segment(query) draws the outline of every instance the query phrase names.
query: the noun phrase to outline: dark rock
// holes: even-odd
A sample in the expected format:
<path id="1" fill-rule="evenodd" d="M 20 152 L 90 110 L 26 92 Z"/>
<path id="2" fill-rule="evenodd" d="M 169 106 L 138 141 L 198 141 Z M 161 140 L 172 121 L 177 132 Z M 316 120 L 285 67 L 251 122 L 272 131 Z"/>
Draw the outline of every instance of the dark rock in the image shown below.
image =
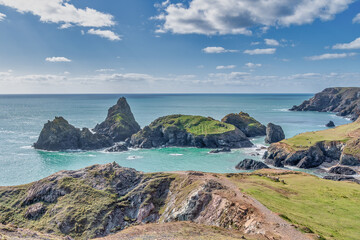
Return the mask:
<path id="1" fill-rule="evenodd" d="M 281 126 L 273 124 L 274 123 L 269 123 L 267 126 L 266 131 L 266 135 L 265 142 L 271 144 L 271 143 L 275 143 L 280 141 L 284 139 L 285 139 L 285 135 Z"/>
<path id="2" fill-rule="evenodd" d="M 323 179 L 325 179 L 335 181 L 350 181 L 360 184 L 360 180 L 357 179 L 353 177 L 347 176 L 324 176 Z"/>
<path id="3" fill-rule="evenodd" d="M 240 114 L 236 114 L 232 113 L 225 116 L 221 121 L 227 123 L 232 124 L 243 132 L 244 132 L 247 137 L 263 136 L 266 135 L 266 127 L 246 113 L 242 112 L 238 113 Z"/>
<path id="4" fill-rule="evenodd" d="M 333 121 L 329 121 L 326 125 L 326 127 L 333 128 L 331 127 L 335 127 L 335 125 Z"/>
<path id="5" fill-rule="evenodd" d="M 245 159 L 235 166 L 236 169 L 247 170 L 256 170 L 260 169 L 269 168 L 267 165 L 262 162 L 253 160 L 251 159 Z"/>
<path id="6" fill-rule="evenodd" d="M 53 151 L 70 150 L 88 150 L 99 149 L 111 146 L 114 142 L 109 138 L 100 134 L 94 134 L 89 131 L 89 129 L 85 128 L 82 130 L 76 128 L 70 124 L 62 117 L 55 117 L 54 121 L 49 121 L 44 125 L 37 142 L 33 145 L 37 149 Z"/>
<path id="7" fill-rule="evenodd" d="M 340 158 L 340 163 L 341 165 L 354 166 L 360 166 L 360 159 L 356 156 L 351 155 L 343 153 Z"/>
<path id="8" fill-rule="evenodd" d="M 213 150 L 212 149 L 209 153 L 213 154 L 217 153 L 226 152 L 231 152 L 231 149 L 228 147 L 224 147 L 224 148 Z"/>
<path id="9" fill-rule="evenodd" d="M 344 175 L 355 175 L 356 173 L 357 172 L 352 169 L 348 167 L 336 166 L 334 167 L 332 167 L 329 171 L 329 173 Z"/>
<path id="10" fill-rule="evenodd" d="M 140 131 L 140 127 L 138 123 L 137 123 L 125 98 L 123 97 L 118 100 L 117 104 L 111 107 L 108 111 L 107 117 L 104 122 L 100 123 L 94 129 L 97 133 L 109 136 L 116 142 L 123 141 L 128 138 L 132 136 L 136 132 Z"/>
<path id="11" fill-rule="evenodd" d="M 115 145 L 107 149 L 106 148 L 106 152 L 121 152 L 128 151 L 128 149 L 126 145 L 121 143 L 116 143 Z"/>
<path id="12" fill-rule="evenodd" d="M 28 219 L 35 219 L 39 217 L 44 213 L 45 213 L 46 209 L 46 208 L 43 203 L 39 202 L 41 203 L 35 203 L 37 204 L 30 205 L 26 211 L 25 216 Z"/>

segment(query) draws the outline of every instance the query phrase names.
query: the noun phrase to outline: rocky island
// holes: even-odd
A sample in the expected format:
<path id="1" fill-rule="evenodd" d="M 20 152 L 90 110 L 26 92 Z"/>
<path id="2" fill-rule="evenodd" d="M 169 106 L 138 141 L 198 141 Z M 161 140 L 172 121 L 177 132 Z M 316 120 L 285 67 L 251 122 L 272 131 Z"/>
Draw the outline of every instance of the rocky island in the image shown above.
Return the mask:
<path id="1" fill-rule="evenodd" d="M 262 136 L 266 135 L 266 127 L 259 122 L 248 114 L 248 113 L 241 112 L 237 114 L 233 113 L 226 115 L 221 121 L 225 123 L 231 124 L 233 125 L 243 132 L 247 137 L 251 137 Z"/>
<path id="2" fill-rule="evenodd" d="M 355 121 L 359 117 L 360 113 L 360 88 L 354 87 L 336 87 L 332 88 L 327 88 L 321 92 L 316 94 L 313 98 L 305 101 L 298 106 L 294 106 L 289 110 L 294 111 L 309 111 L 330 112 L 334 112 L 341 116 L 348 117 Z"/>

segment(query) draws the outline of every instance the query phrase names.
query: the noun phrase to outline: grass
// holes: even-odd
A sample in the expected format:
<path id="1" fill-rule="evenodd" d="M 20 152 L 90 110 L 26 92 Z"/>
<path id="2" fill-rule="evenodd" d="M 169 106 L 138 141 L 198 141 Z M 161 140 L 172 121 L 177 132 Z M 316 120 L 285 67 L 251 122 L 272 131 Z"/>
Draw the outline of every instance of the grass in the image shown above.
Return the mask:
<path id="1" fill-rule="evenodd" d="M 360 185 L 348 182 L 338 182 L 326 180 L 303 173 L 292 173 L 277 175 L 275 172 L 274 176 L 279 177 L 280 182 L 274 182 L 271 178 L 257 175 L 256 174 L 241 174 L 231 175 L 230 179 L 243 191 L 255 198 L 271 210 L 277 213 L 284 219 L 296 225 L 304 232 L 312 232 L 326 239 L 360 239 L 360 233 L 359 229 L 360 223 L 360 213 L 359 209 L 360 203 Z M 267 173 L 274 170 L 262 170 L 261 173 Z M 284 180 L 285 184 L 280 181 Z"/>
<path id="2" fill-rule="evenodd" d="M 194 135 L 201 135 L 220 134 L 231 131 L 235 130 L 235 127 L 233 125 L 221 122 L 208 117 L 185 115 L 171 115 L 160 118 L 153 122 L 150 126 L 151 128 L 160 126 L 160 125 L 166 128 L 174 127 L 182 129 Z"/>

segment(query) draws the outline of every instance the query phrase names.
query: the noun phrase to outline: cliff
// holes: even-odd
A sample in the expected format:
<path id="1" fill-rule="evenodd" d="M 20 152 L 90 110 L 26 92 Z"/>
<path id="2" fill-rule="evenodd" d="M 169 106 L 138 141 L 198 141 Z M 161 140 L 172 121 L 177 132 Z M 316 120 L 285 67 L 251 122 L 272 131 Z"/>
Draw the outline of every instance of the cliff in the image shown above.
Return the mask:
<path id="1" fill-rule="evenodd" d="M 294 106 L 289 110 L 294 111 L 309 111 L 330 112 L 334 112 L 340 116 L 349 117 L 353 120 L 355 120 L 359 117 L 360 113 L 360 88 L 352 87 L 336 87 L 334 88 L 327 88 L 310 99 L 305 101 L 298 106 Z"/>
<path id="2" fill-rule="evenodd" d="M 248 114 L 243 112 L 241 112 L 237 114 L 233 113 L 226 115 L 221 121 L 225 123 L 231 124 L 233 125 L 243 132 L 248 137 L 262 136 L 266 135 L 266 127 L 259 122 Z"/>

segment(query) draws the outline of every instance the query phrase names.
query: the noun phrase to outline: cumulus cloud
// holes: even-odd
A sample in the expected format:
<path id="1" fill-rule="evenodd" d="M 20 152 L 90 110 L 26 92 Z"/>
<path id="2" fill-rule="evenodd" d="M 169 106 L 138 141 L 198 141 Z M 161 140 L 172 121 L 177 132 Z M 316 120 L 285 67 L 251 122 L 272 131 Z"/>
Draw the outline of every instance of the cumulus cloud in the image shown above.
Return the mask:
<path id="1" fill-rule="evenodd" d="M 112 15 L 105 13 L 100 12 L 94 9 L 87 7 L 83 9 L 76 8 L 74 5 L 69 3 L 68 0 L 0 0 L 0 5 L 2 5 L 16 9 L 19 13 L 30 13 L 34 15 L 39 16 L 42 22 L 64 24 L 63 26 L 75 25 L 85 27 L 106 27 L 114 25 L 115 23 Z"/>
<path id="2" fill-rule="evenodd" d="M 273 46 L 279 46 L 280 45 L 278 41 L 274 39 L 264 39 L 266 45 Z"/>
<path id="3" fill-rule="evenodd" d="M 306 57 L 306 59 L 314 61 L 319 60 L 336 59 L 344 58 L 354 56 L 357 54 L 355 53 L 328 53 L 324 54 L 315 56 Z"/>
<path id="4" fill-rule="evenodd" d="M 360 13 L 356 15 L 353 19 L 353 23 L 360 23 Z"/>
<path id="5" fill-rule="evenodd" d="M 47 62 L 70 62 L 73 61 L 65 57 L 49 57 L 45 59 Z"/>
<path id="6" fill-rule="evenodd" d="M 249 62 L 244 65 L 249 68 L 255 68 L 260 67 L 263 65 L 261 64 L 257 64 Z"/>
<path id="7" fill-rule="evenodd" d="M 349 43 L 344 43 L 340 44 L 340 43 L 333 46 L 332 48 L 335 49 L 360 49 L 360 37 L 358 38 L 353 41 Z"/>
<path id="8" fill-rule="evenodd" d="M 4 20 L 6 17 L 6 15 L 2 13 L 0 13 L 0 21 Z"/>
<path id="9" fill-rule="evenodd" d="M 234 52 L 238 52 L 238 50 L 234 50 L 226 49 L 222 47 L 207 47 L 201 50 L 206 53 L 224 53 L 229 52 L 233 53 Z"/>
<path id="10" fill-rule="evenodd" d="M 115 71 L 115 69 L 97 69 L 96 72 L 111 72 Z"/>
<path id="11" fill-rule="evenodd" d="M 88 34 L 97 35 L 101 37 L 106 38 L 112 41 L 117 41 L 121 40 L 120 36 L 119 36 L 113 32 L 109 30 L 92 29 L 91 29 L 87 32 Z"/>
<path id="12" fill-rule="evenodd" d="M 227 66 L 219 65 L 221 66 L 217 66 L 216 69 L 219 70 L 228 69 L 232 69 L 236 67 L 235 65 L 225 65 Z"/>
<path id="13" fill-rule="evenodd" d="M 191 0 L 188 4 L 177 2 L 163 6 L 161 12 L 156 18 L 164 23 L 158 28 L 159 32 L 171 32 L 181 34 L 204 34 L 208 35 L 223 34 L 240 34 L 251 35 L 252 31 L 248 29 L 254 27 L 259 27 L 267 29 L 271 26 L 280 26 L 299 25 L 312 23 L 316 18 L 325 21 L 333 19 L 335 15 L 345 10 L 354 0 L 330 0 L 326 1 L 322 0 L 276 0 L 272 1 L 264 0 L 200 0 Z"/>
<path id="14" fill-rule="evenodd" d="M 277 51 L 276 50 L 275 48 L 267 48 L 265 49 L 261 49 L 245 50 L 244 53 L 246 54 L 253 55 L 268 54 L 273 54 Z"/>

